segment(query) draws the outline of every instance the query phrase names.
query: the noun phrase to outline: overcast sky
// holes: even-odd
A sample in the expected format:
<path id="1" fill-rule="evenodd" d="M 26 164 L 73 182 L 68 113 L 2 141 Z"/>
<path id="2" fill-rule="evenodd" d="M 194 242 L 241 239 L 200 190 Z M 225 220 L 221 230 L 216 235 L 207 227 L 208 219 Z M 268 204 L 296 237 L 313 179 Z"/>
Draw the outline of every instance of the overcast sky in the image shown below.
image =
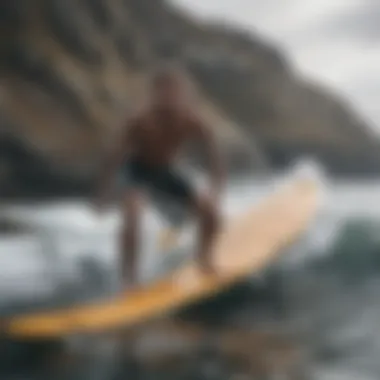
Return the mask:
<path id="1" fill-rule="evenodd" d="M 300 72 L 329 86 L 352 101 L 364 117 L 380 129 L 380 0 L 171 0 L 202 17 L 213 17 L 257 31 L 282 47 L 294 65 Z"/>

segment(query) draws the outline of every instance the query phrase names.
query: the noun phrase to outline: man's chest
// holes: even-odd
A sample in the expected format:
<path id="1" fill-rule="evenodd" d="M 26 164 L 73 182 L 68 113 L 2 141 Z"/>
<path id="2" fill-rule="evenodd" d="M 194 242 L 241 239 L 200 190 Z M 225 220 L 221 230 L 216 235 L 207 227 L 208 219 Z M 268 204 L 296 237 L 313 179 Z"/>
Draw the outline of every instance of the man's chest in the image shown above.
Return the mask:
<path id="1" fill-rule="evenodd" d="M 176 119 L 158 119 L 153 119 L 148 122 L 143 123 L 136 134 L 136 142 L 154 148 L 158 148 L 164 146 L 176 146 L 181 145 L 187 141 L 190 138 L 189 129 L 184 120 Z"/>

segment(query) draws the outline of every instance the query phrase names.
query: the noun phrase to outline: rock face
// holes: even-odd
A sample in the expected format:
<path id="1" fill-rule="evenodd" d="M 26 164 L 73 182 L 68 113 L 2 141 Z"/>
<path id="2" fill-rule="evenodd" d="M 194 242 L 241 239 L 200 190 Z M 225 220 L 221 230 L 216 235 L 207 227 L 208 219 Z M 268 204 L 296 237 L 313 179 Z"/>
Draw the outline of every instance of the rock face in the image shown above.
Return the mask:
<path id="1" fill-rule="evenodd" d="M 109 141 L 120 122 L 144 96 L 147 74 L 156 61 L 165 58 L 177 59 L 187 71 L 196 89 L 198 103 L 203 114 L 216 129 L 221 142 L 227 151 L 232 173 L 256 167 L 264 161 L 279 169 L 300 155 L 316 157 L 334 174 L 359 175 L 375 173 L 380 170 L 379 145 L 362 121 L 343 101 L 312 84 L 303 82 L 294 74 L 280 51 L 247 34 L 218 25 L 203 24 L 180 13 L 162 0 L 80 0 L 3 0 L 0 5 L 0 41 L 1 46 L 0 77 L 0 196 L 38 196 L 84 194 L 90 190 L 93 177 Z"/>

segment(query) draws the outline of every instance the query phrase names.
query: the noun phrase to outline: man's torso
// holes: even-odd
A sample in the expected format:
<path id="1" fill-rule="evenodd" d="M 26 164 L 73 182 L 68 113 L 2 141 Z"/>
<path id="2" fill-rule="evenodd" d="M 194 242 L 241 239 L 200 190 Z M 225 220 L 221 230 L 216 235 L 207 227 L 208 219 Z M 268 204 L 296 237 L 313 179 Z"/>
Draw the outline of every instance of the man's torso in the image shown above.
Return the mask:
<path id="1" fill-rule="evenodd" d="M 187 143 L 195 137 L 196 124 L 188 112 L 184 111 L 175 112 L 159 112 L 150 110 L 138 116 L 133 124 L 130 137 L 131 138 L 132 154 L 133 157 L 148 165 L 157 166 L 164 166 L 171 165 Z"/>

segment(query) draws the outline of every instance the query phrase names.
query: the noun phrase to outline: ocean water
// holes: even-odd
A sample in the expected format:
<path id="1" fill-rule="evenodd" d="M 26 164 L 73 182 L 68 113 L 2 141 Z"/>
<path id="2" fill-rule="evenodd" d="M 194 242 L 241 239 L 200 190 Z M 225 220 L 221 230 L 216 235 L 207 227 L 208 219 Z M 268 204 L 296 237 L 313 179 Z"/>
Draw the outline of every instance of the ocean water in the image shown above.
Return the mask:
<path id="1" fill-rule="evenodd" d="M 289 343 L 301 352 L 302 378 L 319 380 L 350 379 L 380 379 L 380 330 L 377 325 L 380 318 L 380 301 L 378 296 L 380 289 L 380 181 L 355 182 L 351 181 L 341 182 L 323 179 L 323 202 L 319 214 L 306 233 L 273 268 L 262 276 L 251 280 L 225 297 L 185 313 L 187 323 L 203 326 L 217 326 L 221 329 L 269 331 L 273 334 L 286 334 Z M 118 287 L 117 272 L 116 238 L 120 220 L 117 211 L 111 210 L 99 219 L 87 204 L 79 202 L 58 202 L 47 205 L 8 205 L 2 213 L 35 227 L 34 233 L 3 236 L 0 241 L 0 313 L 4 315 L 51 305 L 60 305 L 100 296 L 105 297 Z M 42 369 L 35 355 L 45 352 L 39 348 L 18 342 L 11 355 L 5 344 L 0 352 L 0 367 L 7 370 L 0 379 L 112 379 L 121 374 L 121 378 L 174 378 L 199 379 L 262 378 L 236 364 L 227 368 L 223 359 L 195 359 L 191 354 L 183 353 L 186 361 L 193 363 L 180 371 L 175 364 L 166 363 L 164 372 L 147 371 L 145 364 L 138 370 L 115 363 L 115 356 L 103 340 L 81 345 L 81 357 L 72 368 L 66 370 Z M 245 179 L 231 184 L 223 200 L 225 214 L 231 215 L 260 200 L 283 179 L 268 180 Z M 171 261 L 155 253 L 154 246 L 161 224 L 159 215 L 147 210 L 144 218 L 143 255 L 140 264 L 142 280 L 170 269 Z M 163 353 L 167 337 L 157 343 L 156 351 Z M 184 233 L 183 246 L 191 244 L 190 231 Z M 266 377 L 286 375 L 273 369 Z M 264 352 L 265 359 L 272 354 Z"/>

